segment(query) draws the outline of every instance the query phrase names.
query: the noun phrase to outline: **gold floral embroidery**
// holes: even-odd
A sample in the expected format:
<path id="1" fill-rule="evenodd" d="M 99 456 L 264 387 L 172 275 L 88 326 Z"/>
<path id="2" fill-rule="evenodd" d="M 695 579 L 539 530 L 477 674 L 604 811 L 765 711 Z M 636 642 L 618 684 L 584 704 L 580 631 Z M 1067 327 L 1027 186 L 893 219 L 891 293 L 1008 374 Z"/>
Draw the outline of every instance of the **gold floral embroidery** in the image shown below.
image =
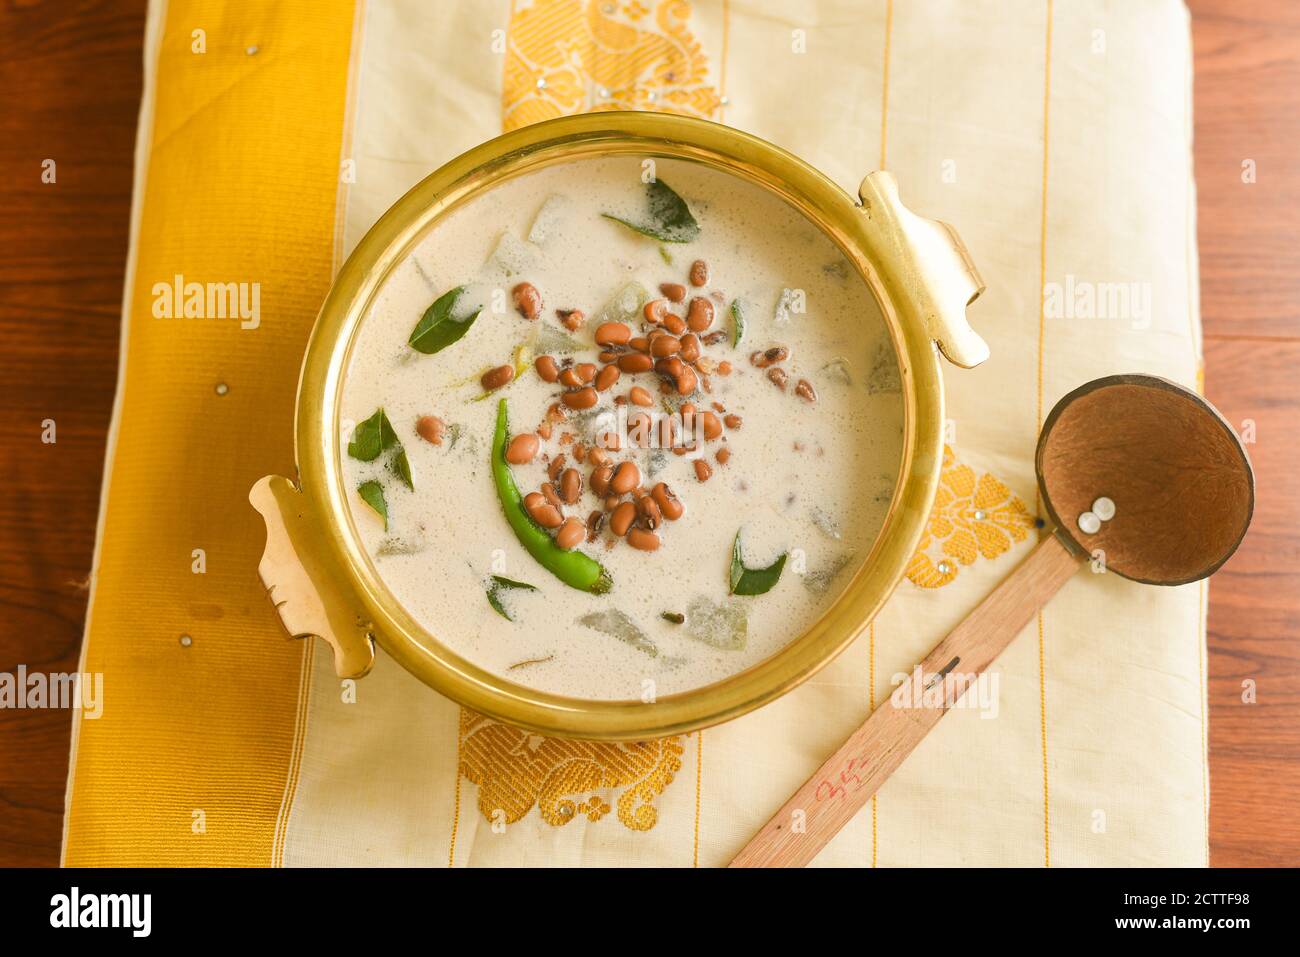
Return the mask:
<path id="1" fill-rule="evenodd" d="M 613 809 L 599 792 L 622 789 L 616 798 L 617 818 L 626 827 L 640 832 L 652 829 L 659 819 L 655 799 L 666 789 L 682 766 L 683 746 L 680 737 L 633 743 L 608 743 L 549 738 L 503 724 L 463 708 L 460 717 L 460 774 L 479 787 L 478 806 L 485 819 L 492 820 L 498 811 L 504 814 L 506 823 L 517 823 L 536 805 L 543 820 L 554 826 L 564 826 L 581 814 L 594 823 Z"/>
<path id="2" fill-rule="evenodd" d="M 906 570 L 907 577 L 918 586 L 937 589 L 958 577 L 959 565 L 971 565 L 977 556 L 996 558 L 1026 538 L 1035 521 L 1024 505 L 1005 484 L 990 474 L 978 474 L 968 466 L 957 462 L 951 447 L 945 446 L 941 477 L 932 512 L 922 539 Z"/>
<path id="3" fill-rule="evenodd" d="M 621 2 L 610 0 L 534 0 L 529 5 L 521 1 L 510 22 L 503 87 L 502 120 L 506 132 L 545 119 L 591 111 L 614 110 L 656 110 L 710 117 L 721 103 L 716 89 L 708 83 L 708 60 L 687 26 L 692 9 L 686 0 L 653 0 Z"/>

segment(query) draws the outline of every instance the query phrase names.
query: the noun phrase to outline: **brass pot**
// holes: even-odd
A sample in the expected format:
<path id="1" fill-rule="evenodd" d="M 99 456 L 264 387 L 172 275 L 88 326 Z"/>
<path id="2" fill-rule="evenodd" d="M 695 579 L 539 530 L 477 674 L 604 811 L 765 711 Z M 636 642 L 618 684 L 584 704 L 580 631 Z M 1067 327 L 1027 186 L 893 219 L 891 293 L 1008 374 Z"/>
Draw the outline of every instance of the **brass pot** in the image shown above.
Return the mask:
<path id="1" fill-rule="evenodd" d="M 258 571 L 287 630 L 294 636 L 319 636 L 330 643 L 340 677 L 362 677 L 373 664 L 374 642 L 429 686 L 477 712 L 541 733 L 594 739 L 633 740 L 677 734 L 727 721 L 771 701 L 811 676 L 860 635 L 900 580 L 924 530 L 939 479 L 943 446 L 944 398 L 938 351 L 958 366 L 974 367 L 989 355 L 984 341 L 966 324 L 965 309 L 985 288 L 959 238 L 947 225 L 916 216 L 900 203 L 894 178 L 887 172 L 870 173 L 859 188 L 860 204 L 805 162 L 761 139 L 704 120 L 649 112 L 604 112 L 556 119 L 504 134 L 453 159 L 409 191 L 365 235 L 339 272 L 318 317 L 304 357 L 297 397 L 296 432 L 298 483 L 273 475 L 256 483 L 249 498 L 266 519 L 269 540 Z M 476 667 L 426 630 L 391 595 L 365 551 L 351 515 L 341 468 L 340 401 L 342 380 L 361 321 L 390 273 L 447 212 L 507 179 L 554 163 L 612 154 L 668 157 L 704 163 L 757 184 L 794 205 L 837 244 L 879 301 L 896 352 L 905 408 L 902 462 L 892 502 L 874 547 L 839 598 L 812 627 L 771 657 L 721 682 L 655 701 L 591 701 L 538 692 Z"/>

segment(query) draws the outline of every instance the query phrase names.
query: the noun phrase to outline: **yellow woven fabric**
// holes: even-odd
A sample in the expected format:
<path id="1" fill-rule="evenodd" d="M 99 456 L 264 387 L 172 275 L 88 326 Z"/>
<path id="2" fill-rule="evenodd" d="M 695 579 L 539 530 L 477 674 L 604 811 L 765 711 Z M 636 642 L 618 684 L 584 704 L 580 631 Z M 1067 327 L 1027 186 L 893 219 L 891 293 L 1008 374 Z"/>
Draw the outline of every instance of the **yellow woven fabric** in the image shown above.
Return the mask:
<path id="1" fill-rule="evenodd" d="M 293 474 L 292 421 L 297 368 L 314 316 L 329 285 L 353 14 L 351 2 L 248 4 L 174 0 L 152 10 L 145 54 L 149 80 L 138 145 L 133 255 L 124 306 L 124 346 L 82 670 L 105 674 L 105 707 L 100 720 L 78 720 L 67 810 L 64 857 L 68 865 L 238 865 L 272 863 L 298 719 L 304 648 L 280 632 L 255 572 L 265 534 L 246 492 L 263 473 Z M 258 284 L 259 320 L 195 318 L 161 318 L 156 284 L 174 284 L 180 275 L 185 283 L 229 283 Z"/>

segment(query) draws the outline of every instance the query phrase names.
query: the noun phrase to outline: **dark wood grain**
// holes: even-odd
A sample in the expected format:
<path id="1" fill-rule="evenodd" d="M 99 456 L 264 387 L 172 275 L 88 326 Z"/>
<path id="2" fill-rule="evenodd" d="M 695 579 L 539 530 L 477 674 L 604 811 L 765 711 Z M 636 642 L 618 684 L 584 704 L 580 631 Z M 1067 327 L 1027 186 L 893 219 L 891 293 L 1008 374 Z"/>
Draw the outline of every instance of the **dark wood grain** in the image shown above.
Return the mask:
<path id="1" fill-rule="evenodd" d="M 0 4 L 0 363 L 0 465 L 8 490 L 0 499 L 0 672 L 23 664 L 45 670 L 75 669 L 85 607 L 106 432 L 114 388 L 122 278 L 126 252 L 134 131 L 139 101 L 144 0 L 31 2 Z M 1259 479 L 1255 524 L 1238 553 L 1216 577 L 1210 589 L 1211 860 L 1216 865 L 1294 864 L 1300 860 L 1300 543 L 1300 445 L 1292 433 L 1300 417 L 1300 245 L 1295 238 L 1295 210 L 1300 207 L 1300 5 L 1287 0 L 1192 0 L 1196 74 L 1196 164 L 1208 395 L 1236 426 L 1253 419 L 1259 441 L 1249 446 Z M 0 711 L 0 865 L 49 865 L 58 860 L 70 724 L 64 711 Z M 42 185 L 39 164 L 49 157 L 58 163 L 58 184 Z M 58 444 L 40 444 L 40 422 L 56 419 Z M 1244 160 L 1255 162 L 1257 183 L 1240 181 Z M 1257 704 L 1242 703 L 1244 681 L 1255 682 Z"/>
<path id="2" fill-rule="evenodd" d="M 121 296 L 127 245 L 135 128 L 140 95 L 144 2 L 60 2 L 0 4 L 0 362 L 0 470 L 6 489 L 0 500 L 0 670 L 76 671 L 86 604 L 106 435 L 115 386 Z M 60 710 L 0 710 L 0 865 L 54 865 L 58 863 L 71 716 Z M 41 443 L 42 421 L 55 420 L 57 443 Z M 42 183 L 42 162 L 56 161 L 56 183 Z"/>
<path id="3" fill-rule="evenodd" d="M 1209 684 L 1211 772 L 1211 861 L 1218 866 L 1296 864 L 1300 859 L 1300 537 L 1300 449 L 1294 432 L 1300 417 L 1295 371 L 1300 365 L 1300 338 L 1264 343 L 1233 338 L 1207 340 L 1207 393 L 1239 431 L 1253 421 L 1258 440 L 1247 447 L 1257 474 L 1255 522 L 1237 554 L 1211 582 L 1209 608 Z M 1256 703 L 1247 703 L 1242 696 L 1253 687 Z"/>
<path id="4" fill-rule="evenodd" d="M 1252 419 L 1258 441 L 1248 447 L 1257 475 L 1255 522 L 1236 556 L 1215 577 L 1209 589 L 1209 725 L 1211 768 L 1211 863 L 1216 866 L 1293 865 L 1300 861 L 1300 537 L 1300 445 L 1294 433 L 1300 414 L 1300 244 L 1295 223 L 1300 196 L 1300 5 L 1288 0 L 1192 0 L 1195 65 L 1195 161 L 1199 193 L 1198 222 L 1207 395 L 1240 431 Z M 1254 160 L 1256 183 L 1242 182 L 1243 161 Z M 1243 703 L 1244 682 L 1253 682 L 1257 704 Z"/>

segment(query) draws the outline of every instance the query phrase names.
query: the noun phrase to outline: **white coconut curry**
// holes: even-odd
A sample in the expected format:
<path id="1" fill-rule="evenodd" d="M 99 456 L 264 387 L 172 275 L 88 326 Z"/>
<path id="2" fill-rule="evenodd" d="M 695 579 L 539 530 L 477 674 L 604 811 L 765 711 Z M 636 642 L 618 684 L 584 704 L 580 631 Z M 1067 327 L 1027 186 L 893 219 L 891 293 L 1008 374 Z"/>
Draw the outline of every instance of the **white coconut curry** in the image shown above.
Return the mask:
<path id="1" fill-rule="evenodd" d="M 758 187 L 696 163 L 617 157 L 569 162 L 510 180 L 444 218 L 385 282 L 357 336 L 343 386 L 344 467 L 355 523 L 382 579 L 409 613 L 438 639 L 483 669 L 536 689 L 588 699 L 649 699 L 717 682 L 758 662 L 804 632 L 832 603 L 872 547 L 888 508 L 901 460 L 903 413 L 898 371 L 878 305 L 837 247 L 795 209 Z"/>

